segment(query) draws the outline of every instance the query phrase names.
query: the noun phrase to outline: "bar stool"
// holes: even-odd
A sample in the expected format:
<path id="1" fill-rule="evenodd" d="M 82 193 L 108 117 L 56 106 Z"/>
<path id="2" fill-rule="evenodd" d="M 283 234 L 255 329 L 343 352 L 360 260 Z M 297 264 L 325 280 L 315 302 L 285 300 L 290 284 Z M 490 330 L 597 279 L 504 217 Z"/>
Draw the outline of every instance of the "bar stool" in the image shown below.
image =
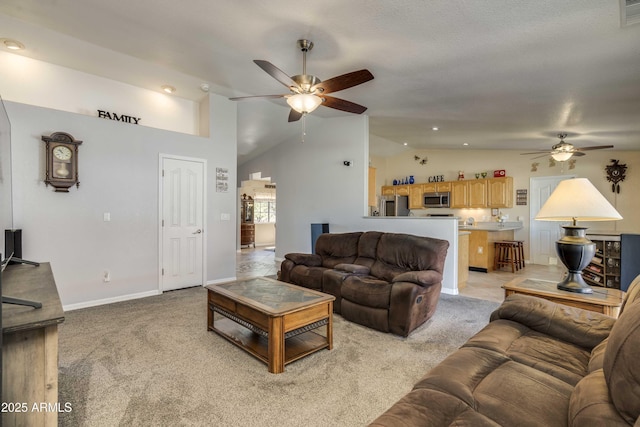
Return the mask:
<path id="1" fill-rule="evenodd" d="M 495 248 L 494 265 L 494 270 L 498 270 L 504 266 L 511 266 L 512 272 L 513 273 L 523 267 L 524 261 L 522 245 L 517 241 L 494 241 Z"/>

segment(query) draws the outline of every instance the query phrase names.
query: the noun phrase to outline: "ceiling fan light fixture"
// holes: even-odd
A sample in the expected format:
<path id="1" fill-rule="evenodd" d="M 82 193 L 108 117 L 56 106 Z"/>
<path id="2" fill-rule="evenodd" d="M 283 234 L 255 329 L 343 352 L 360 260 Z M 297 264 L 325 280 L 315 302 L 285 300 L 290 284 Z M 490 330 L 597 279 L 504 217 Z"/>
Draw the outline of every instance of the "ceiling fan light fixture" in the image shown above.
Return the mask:
<path id="1" fill-rule="evenodd" d="M 561 151 L 557 152 L 551 153 L 551 157 L 556 161 L 562 162 L 568 160 L 573 156 L 573 152 L 564 151 Z"/>
<path id="2" fill-rule="evenodd" d="M 303 114 L 307 114 L 313 112 L 322 102 L 322 98 L 312 94 L 295 94 L 287 98 L 287 102 L 291 108 L 299 113 Z"/>

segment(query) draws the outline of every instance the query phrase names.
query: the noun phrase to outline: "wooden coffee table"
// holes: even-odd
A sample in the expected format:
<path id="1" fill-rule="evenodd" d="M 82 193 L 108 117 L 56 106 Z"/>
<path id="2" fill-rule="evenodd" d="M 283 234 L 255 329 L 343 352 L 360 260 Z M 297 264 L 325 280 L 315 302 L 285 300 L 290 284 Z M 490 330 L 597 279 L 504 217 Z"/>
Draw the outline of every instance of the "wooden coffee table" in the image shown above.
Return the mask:
<path id="1" fill-rule="evenodd" d="M 513 280 L 504 285 L 505 293 L 505 299 L 508 295 L 515 294 L 524 294 L 538 297 L 566 305 L 601 313 L 611 317 L 618 318 L 625 293 L 617 289 L 594 287 L 592 294 L 584 294 L 565 291 L 557 289 L 557 285 L 558 281 L 552 281 L 537 279 L 520 277 Z"/>
<path id="2" fill-rule="evenodd" d="M 215 332 L 267 364 L 270 373 L 283 373 L 285 365 L 324 348 L 332 350 L 332 317 L 334 296 L 264 277 L 259 277 L 208 286 L 208 329 Z M 326 332 L 323 336 L 315 330 L 326 326 Z M 215 317 L 214 312 L 222 315 Z"/>

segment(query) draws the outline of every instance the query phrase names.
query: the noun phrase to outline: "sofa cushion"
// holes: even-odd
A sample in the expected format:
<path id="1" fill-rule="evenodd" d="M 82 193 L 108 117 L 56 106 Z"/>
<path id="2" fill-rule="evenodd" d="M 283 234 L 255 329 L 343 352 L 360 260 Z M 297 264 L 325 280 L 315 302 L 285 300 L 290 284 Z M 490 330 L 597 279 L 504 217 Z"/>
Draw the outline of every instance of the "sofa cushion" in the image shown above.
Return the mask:
<path id="1" fill-rule="evenodd" d="M 316 290 L 322 290 L 322 283 L 323 273 L 328 269 L 323 267 L 309 267 L 302 265 L 297 265 L 290 271 L 290 278 L 292 282 L 300 286 Z"/>
<path id="2" fill-rule="evenodd" d="M 570 399 L 569 410 L 569 425 L 577 427 L 597 425 L 610 427 L 619 426 L 628 426 L 628 424 L 619 414 L 611 401 L 602 369 L 593 372 L 582 379 L 576 386 Z"/>
<path id="3" fill-rule="evenodd" d="M 342 298 L 367 307 L 382 308 L 388 309 L 392 284 L 369 276 L 350 276 L 345 279 L 341 290 Z"/>
<path id="4" fill-rule="evenodd" d="M 355 303 L 343 298 L 341 304 L 341 314 L 346 320 L 384 332 L 389 332 L 388 309 L 369 307 Z"/>
<path id="5" fill-rule="evenodd" d="M 500 427 L 497 423 L 473 409 L 460 400 L 444 392 L 426 389 L 418 389 L 410 392 L 397 402 L 386 412 L 371 423 L 369 427 L 385 426 L 404 427 L 427 426 L 462 426 L 485 427 Z"/>
<path id="6" fill-rule="evenodd" d="M 376 259 L 371 268 L 371 275 L 391 283 L 396 275 L 409 271 L 434 270 L 439 273 L 443 272 L 444 262 L 449 244 L 447 240 L 436 239 L 427 237 L 396 233 L 385 233 L 380 236 L 377 248 Z"/>
<path id="7" fill-rule="evenodd" d="M 354 263 L 371 268 L 375 260 L 380 237 L 384 234 L 383 232 L 373 231 L 363 232 L 358 243 L 358 256 L 354 262 Z"/>
<path id="8" fill-rule="evenodd" d="M 593 349 L 591 352 L 588 368 L 588 372 L 593 372 L 603 368 L 605 350 L 608 342 L 608 337 L 595 347 Z"/>
<path id="9" fill-rule="evenodd" d="M 511 360 L 503 355 L 493 351 L 479 348 L 464 347 L 449 356 L 420 380 L 413 389 L 430 389 L 445 392 L 461 400 L 484 416 L 503 426 L 559 426 L 566 425 L 569 402 L 573 387 L 561 380 L 536 369 Z"/>
<path id="10" fill-rule="evenodd" d="M 625 308 L 611 331 L 605 352 L 603 368 L 606 381 L 612 401 L 618 412 L 632 425 L 640 415 L 640 363 L 639 359 L 640 351 L 640 300 L 636 300 Z"/>
<path id="11" fill-rule="evenodd" d="M 326 268 L 334 268 L 337 264 L 344 263 L 350 264 L 354 262 L 358 254 L 358 241 L 363 232 L 355 232 L 351 233 L 326 233 L 319 236 L 316 242 L 315 251 L 322 259 L 322 266 Z"/>
<path id="12" fill-rule="evenodd" d="M 587 369 L 590 358 L 590 352 L 583 348 L 531 329 L 524 325 L 507 320 L 500 319 L 492 322 L 467 341 L 463 347 L 475 347 L 495 351 L 517 362 L 553 376 L 573 386 L 587 374 Z"/>

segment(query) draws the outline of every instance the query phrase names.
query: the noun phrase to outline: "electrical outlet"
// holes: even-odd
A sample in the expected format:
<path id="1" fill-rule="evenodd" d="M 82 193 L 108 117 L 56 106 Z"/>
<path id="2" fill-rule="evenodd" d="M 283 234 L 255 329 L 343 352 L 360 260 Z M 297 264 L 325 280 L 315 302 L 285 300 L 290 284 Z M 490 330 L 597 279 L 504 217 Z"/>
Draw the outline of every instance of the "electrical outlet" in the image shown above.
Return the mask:
<path id="1" fill-rule="evenodd" d="M 110 272 L 109 270 L 105 270 L 103 276 L 103 281 L 106 282 L 110 282 L 111 280 Z"/>

